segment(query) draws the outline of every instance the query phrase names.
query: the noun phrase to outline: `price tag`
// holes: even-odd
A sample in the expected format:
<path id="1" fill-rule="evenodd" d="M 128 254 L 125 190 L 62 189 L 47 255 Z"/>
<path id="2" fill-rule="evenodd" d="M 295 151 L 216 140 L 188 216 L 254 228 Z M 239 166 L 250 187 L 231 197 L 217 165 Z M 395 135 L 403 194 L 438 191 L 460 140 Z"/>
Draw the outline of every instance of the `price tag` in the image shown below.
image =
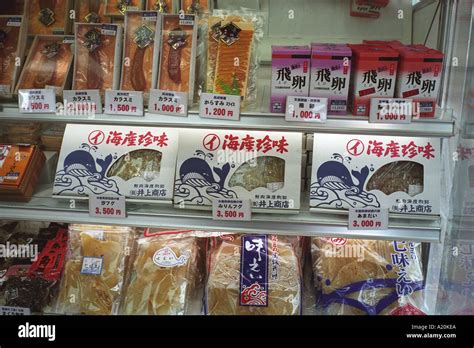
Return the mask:
<path id="1" fill-rule="evenodd" d="M 188 94 L 181 92 L 175 92 L 159 90 L 151 90 L 150 95 L 148 111 L 153 114 L 159 114 L 175 116 L 188 117 Z"/>
<path id="2" fill-rule="evenodd" d="M 234 120 L 238 121 L 240 118 L 240 96 L 204 93 L 201 95 L 200 108 L 200 117 L 203 118 L 219 119 L 224 120 Z"/>
<path id="3" fill-rule="evenodd" d="M 369 122 L 374 123 L 387 123 L 404 124 L 411 123 L 412 118 L 417 112 L 415 103 L 410 99 L 382 98 L 371 98 L 371 104 Z"/>
<path id="4" fill-rule="evenodd" d="M 144 115 L 143 100 L 143 92 L 133 91 L 127 91 L 107 90 L 105 97 L 105 114 L 119 115 L 142 116 Z"/>
<path id="5" fill-rule="evenodd" d="M 388 209 L 374 208 L 349 208 L 349 224 L 348 226 L 349 230 L 384 230 L 388 229 Z"/>
<path id="6" fill-rule="evenodd" d="M 126 218 L 126 204 L 125 197 L 121 196 L 98 196 L 90 195 L 89 198 L 89 215 L 92 217 L 115 218 Z"/>
<path id="7" fill-rule="evenodd" d="M 54 89 L 25 89 L 23 90 L 19 90 L 19 111 L 22 113 L 56 113 L 56 97 Z"/>
<path id="8" fill-rule="evenodd" d="M 325 123 L 327 119 L 328 98 L 302 97 L 296 97 L 288 96 L 287 99 L 285 121 L 308 122 L 316 122 Z"/>
<path id="9" fill-rule="evenodd" d="M 83 116 L 81 115 L 90 116 L 102 113 L 102 105 L 101 98 L 99 90 L 65 90 L 63 93 L 63 101 L 65 109 L 68 115 L 73 116 Z"/>
<path id="10" fill-rule="evenodd" d="M 0 306 L 0 315 L 4 316 L 23 315 L 31 315 L 31 310 L 28 308 L 20 307 Z"/>
<path id="11" fill-rule="evenodd" d="M 216 220 L 239 221 L 251 221 L 251 200 L 233 199 L 214 199 L 213 202 L 213 219 Z"/>

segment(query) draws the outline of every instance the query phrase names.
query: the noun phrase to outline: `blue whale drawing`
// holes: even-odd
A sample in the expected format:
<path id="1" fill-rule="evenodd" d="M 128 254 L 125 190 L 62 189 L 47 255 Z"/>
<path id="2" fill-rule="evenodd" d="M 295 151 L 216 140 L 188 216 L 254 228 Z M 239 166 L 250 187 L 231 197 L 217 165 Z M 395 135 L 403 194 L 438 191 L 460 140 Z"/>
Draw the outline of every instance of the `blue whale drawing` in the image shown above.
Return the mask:
<path id="1" fill-rule="evenodd" d="M 200 158 L 191 158 L 185 161 L 184 161 L 180 168 L 180 178 L 182 183 L 190 185 L 194 187 L 198 187 L 215 186 L 220 191 L 223 187 L 230 170 L 230 165 L 227 163 L 220 168 L 215 167 L 212 169 L 206 161 Z M 219 180 L 215 180 L 214 173 L 218 176 Z"/>
<path id="2" fill-rule="evenodd" d="M 359 171 L 352 170 L 351 174 L 343 163 L 336 161 L 329 161 L 324 163 L 318 168 L 317 175 L 318 183 L 322 186 L 337 190 L 344 189 L 357 188 L 359 192 L 363 192 L 365 183 L 369 174 L 369 168 L 366 166 Z M 356 178 L 359 184 L 355 184 L 352 177 Z"/>
<path id="3" fill-rule="evenodd" d="M 106 171 L 113 159 L 111 155 L 108 155 L 105 160 L 99 159 L 94 160 L 93 156 L 87 151 L 83 150 L 78 150 L 71 153 L 65 158 L 64 163 L 64 171 L 69 174 L 79 177 L 89 176 L 99 174 L 102 179 L 105 175 Z M 96 166 L 96 162 L 100 167 L 99 171 Z"/>

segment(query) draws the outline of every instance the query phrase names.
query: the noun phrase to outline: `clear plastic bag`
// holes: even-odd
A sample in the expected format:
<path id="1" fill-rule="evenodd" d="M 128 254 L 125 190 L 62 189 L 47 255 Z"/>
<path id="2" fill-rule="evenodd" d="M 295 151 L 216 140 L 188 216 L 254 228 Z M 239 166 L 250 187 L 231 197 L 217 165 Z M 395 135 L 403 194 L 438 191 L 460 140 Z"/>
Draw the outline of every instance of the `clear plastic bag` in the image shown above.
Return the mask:
<path id="1" fill-rule="evenodd" d="M 195 296 L 197 285 L 202 278 L 202 273 L 199 267 L 200 262 L 200 240 L 189 233 L 181 233 L 177 232 L 171 234 L 146 236 L 135 241 L 134 259 L 131 263 L 129 281 L 128 279 L 121 313 L 129 315 L 181 315 L 188 314 L 191 302 Z"/>
<path id="2" fill-rule="evenodd" d="M 427 310 L 424 305 L 423 296 L 424 281 L 421 260 L 421 244 L 412 242 L 398 242 L 363 240 L 350 240 L 342 238 L 313 238 L 311 245 L 313 272 L 317 295 L 318 306 L 328 315 L 404 315 L 425 314 Z"/>
<path id="3" fill-rule="evenodd" d="M 205 302 L 205 313 L 212 315 L 293 315 L 301 314 L 302 282 L 302 239 L 298 237 L 291 237 L 258 235 L 227 235 L 212 239 L 207 258 L 208 279 L 207 280 Z M 262 279 L 258 278 L 262 274 Z"/>
<path id="4" fill-rule="evenodd" d="M 133 233 L 131 228 L 124 227 L 82 225 L 69 225 L 69 235 L 68 258 L 66 263 L 56 310 L 59 314 L 68 314 L 110 315 L 118 312 L 125 274 L 125 269 L 131 249 Z"/>

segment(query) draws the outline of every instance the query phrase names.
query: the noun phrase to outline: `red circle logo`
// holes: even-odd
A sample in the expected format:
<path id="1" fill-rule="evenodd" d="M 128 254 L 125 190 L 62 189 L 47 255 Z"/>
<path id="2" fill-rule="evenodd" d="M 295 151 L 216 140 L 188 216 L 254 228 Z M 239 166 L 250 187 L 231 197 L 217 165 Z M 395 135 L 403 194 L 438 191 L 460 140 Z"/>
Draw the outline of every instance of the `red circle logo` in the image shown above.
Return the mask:
<path id="1" fill-rule="evenodd" d="M 89 143 L 93 145 L 99 145 L 103 142 L 105 138 L 105 134 L 101 131 L 100 130 L 96 130 L 92 132 L 91 132 L 88 137 Z"/>
<path id="2" fill-rule="evenodd" d="M 214 151 L 220 147 L 221 141 L 218 135 L 214 134 L 208 134 L 203 140 L 203 146 L 209 151 Z"/>
<path id="3" fill-rule="evenodd" d="M 338 238 L 330 238 L 330 243 L 336 246 L 341 246 L 346 244 L 347 240 L 344 238 L 340 238 L 340 237 Z"/>
<path id="4" fill-rule="evenodd" d="M 350 154 L 354 156 L 358 156 L 362 154 L 364 152 L 365 146 L 363 142 L 361 140 L 357 139 L 352 139 L 354 140 L 350 140 L 347 144 L 346 149 Z"/>

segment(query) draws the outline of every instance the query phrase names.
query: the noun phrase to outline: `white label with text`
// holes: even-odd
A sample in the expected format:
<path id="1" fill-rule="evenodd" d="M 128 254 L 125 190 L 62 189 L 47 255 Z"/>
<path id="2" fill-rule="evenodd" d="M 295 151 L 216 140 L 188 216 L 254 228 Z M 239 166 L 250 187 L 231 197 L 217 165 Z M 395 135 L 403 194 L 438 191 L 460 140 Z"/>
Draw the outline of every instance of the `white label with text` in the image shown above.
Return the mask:
<path id="1" fill-rule="evenodd" d="M 117 115 L 144 116 L 143 99 L 143 92 L 133 91 L 129 91 L 107 90 L 105 97 L 105 114 Z"/>
<path id="2" fill-rule="evenodd" d="M 19 90 L 19 111 L 22 113 L 56 113 L 56 97 L 54 89 L 31 89 L 27 90 L 23 89 L 24 90 Z"/>
<path id="3" fill-rule="evenodd" d="M 216 220 L 239 221 L 251 221 L 251 200 L 235 199 L 214 199 L 213 202 L 213 219 Z"/>
<path id="4" fill-rule="evenodd" d="M 67 112 L 72 113 L 80 115 L 102 114 L 102 103 L 100 94 L 100 90 L 65 90 L 63 93 L 63 100 L 64 106 Z"/>
<path id="5" fill-rule="evenodd" d="M 374 208 L 349 208 L 349 219 L 348 226 L 349 230 L 384 230 L 388 229 L 388 209 Z"/>
<path id="6" fill-rule="evenodd" d="M 200 118 L 207 118 L 225 120 L 233 120 L 238 121 L 240 118 L 240 96 L 232 95 L 226 95 L 216 94 L 204 93 L 201 95 L 200 108 Z"/>
<path id="7" fill-rule="evenodd" d="M 89 215 L 92 217 L 115 218 L 126 218 L 126 202 L 124 196 L 93 196 L 89 196 Z"/>
<path id="8" fill-rule="evenodd" d="M 296 97 L 288 96 L 287 99 L 285 121 L 308 122 L 316 122 L 325 123 L 327 119 L 328 98 L 304 97 Z"/>
<path id="9" fill-rule="evenodd" d="M 183 92 L 175 92 L 159 90 L 151 90 L 150 94 L 148 112 L 154 114 L 160 114 L 174 116 L 179 116 L 184 117 L 188 116 L 188 94 Z"/>
<path id="10" fill-rule="evenodd" d="M 416 106 L 411 99 L 383 98 L 373 98 L 371 101 L 370 116 L 369 121 L 372 123 L 387 123 L 404 124 L 411 123 L 412 116 L 417 114 Z"/>

